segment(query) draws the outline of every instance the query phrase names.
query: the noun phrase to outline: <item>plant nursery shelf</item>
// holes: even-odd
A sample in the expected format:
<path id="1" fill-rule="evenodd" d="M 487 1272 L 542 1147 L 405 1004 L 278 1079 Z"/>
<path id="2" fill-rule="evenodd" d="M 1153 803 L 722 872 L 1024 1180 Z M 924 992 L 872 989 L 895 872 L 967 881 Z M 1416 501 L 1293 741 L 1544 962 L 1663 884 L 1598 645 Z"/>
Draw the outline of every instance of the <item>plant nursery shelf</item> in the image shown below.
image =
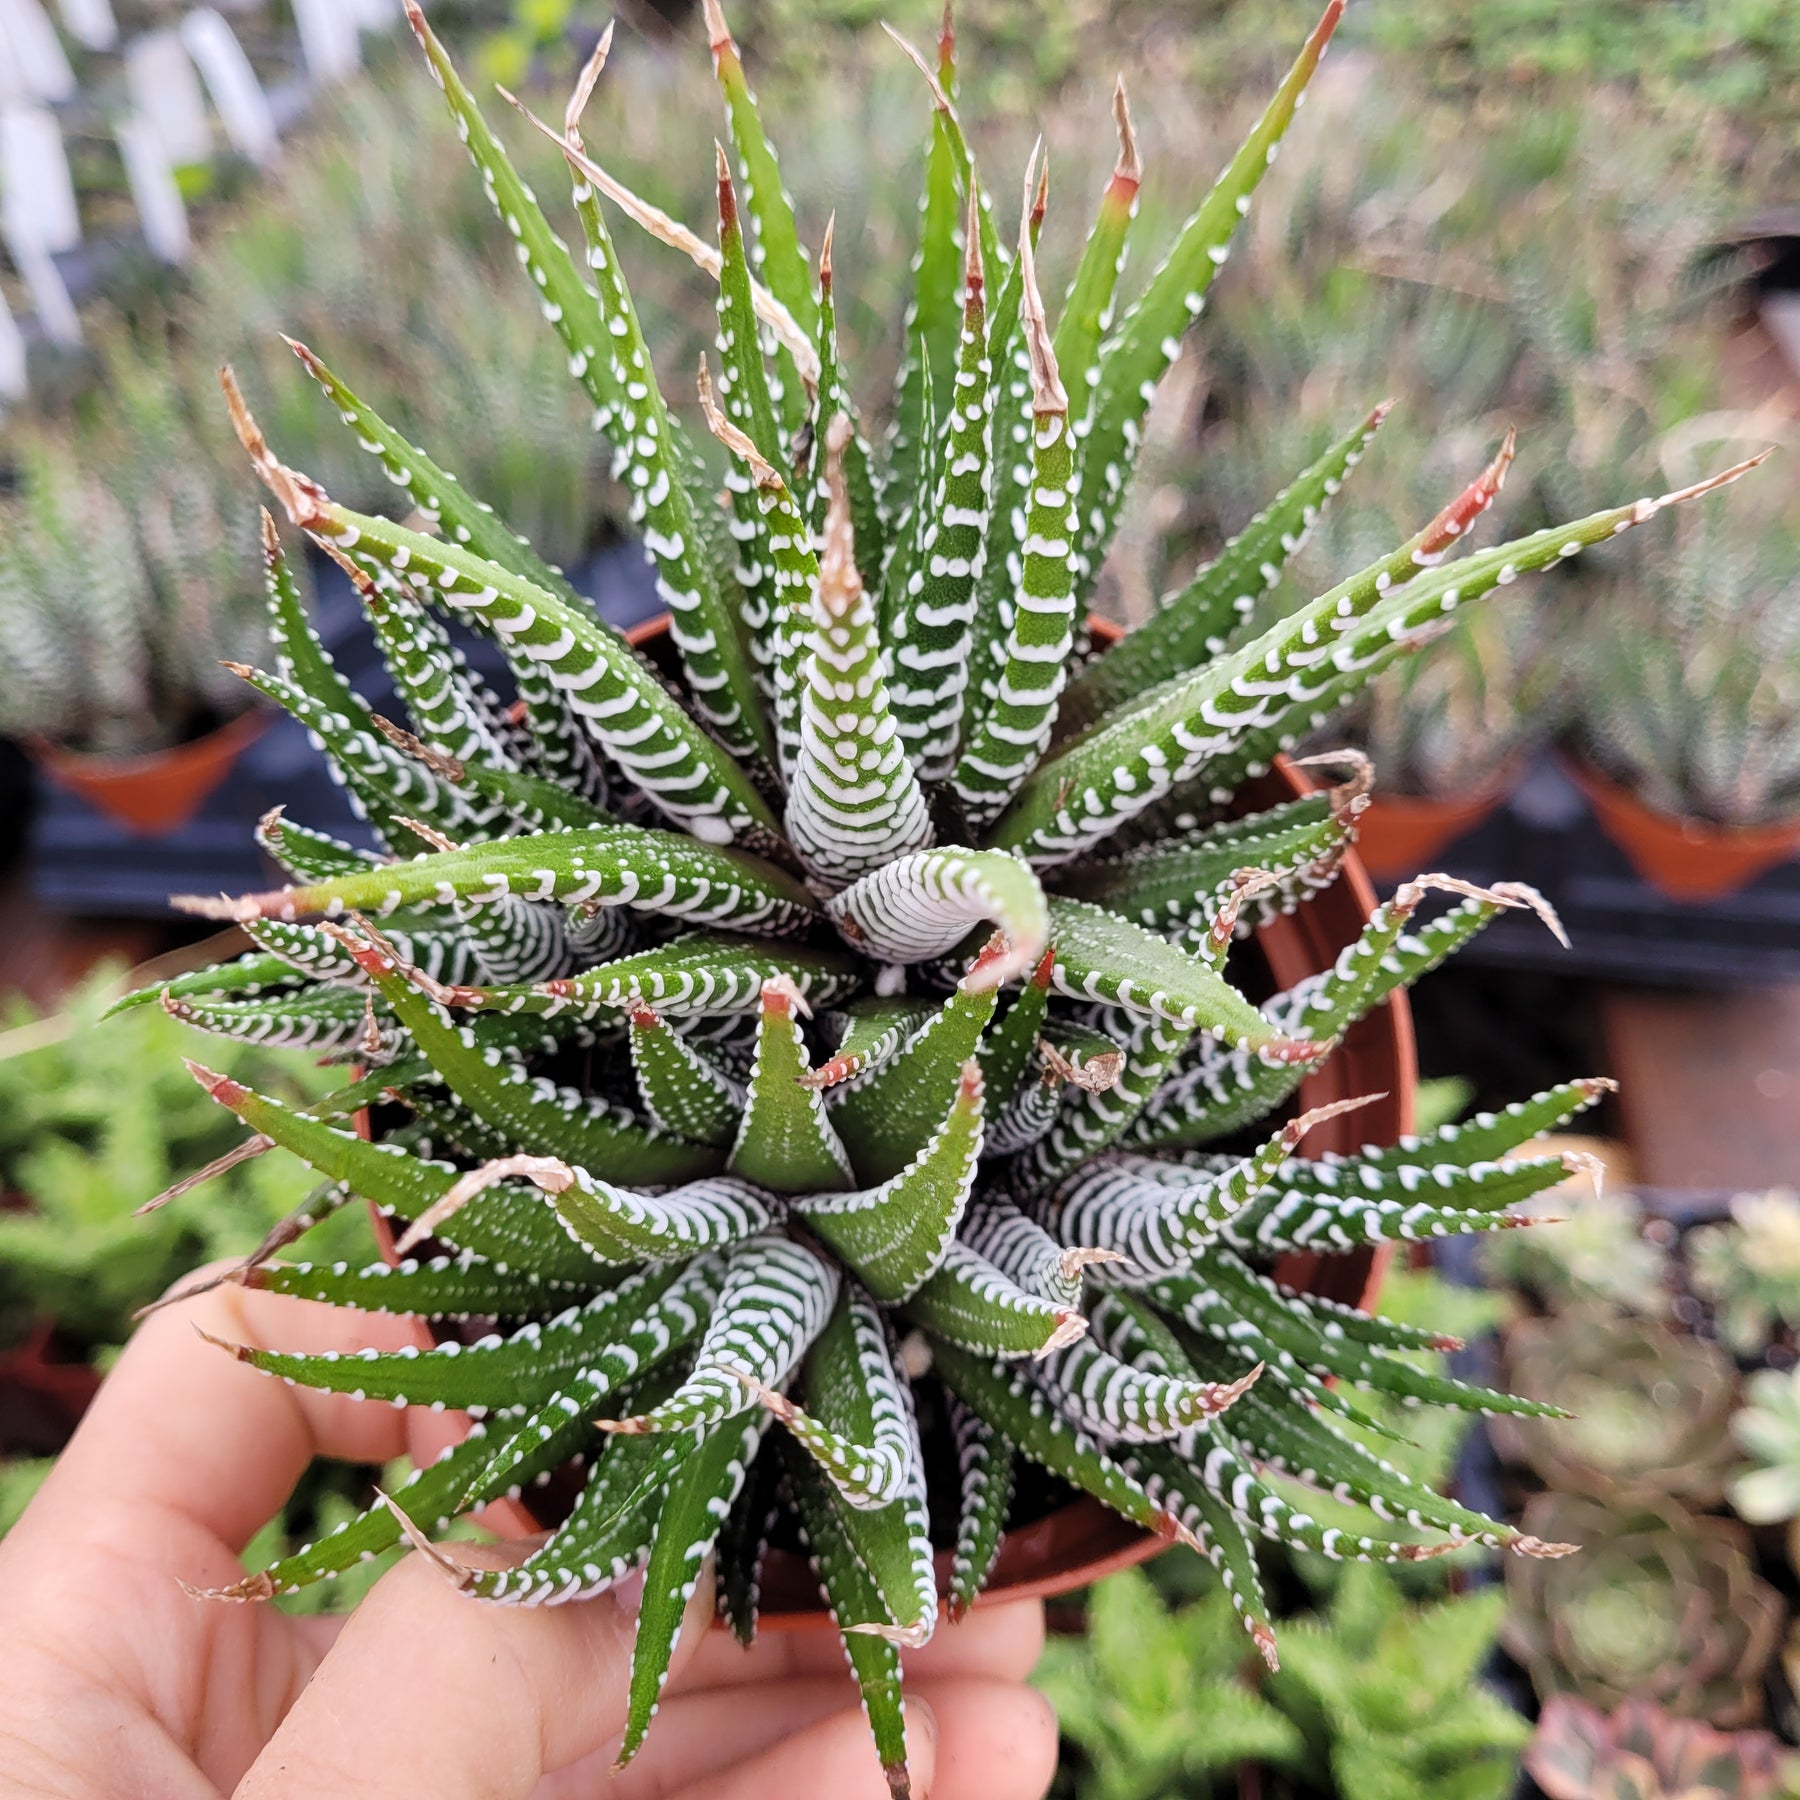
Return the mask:
<path id="1" fill-rule="evenodd" d="M 1741 890 L 1709 904 L 1691 906 L 1671 900 L 1645 883 L 1601 832 L 1582 797 L 1561 770 L 1547 758 L 1534 767 L 1509 801 L 1481 825 L 1442 852 L 1437 860 L 1447 872 L 1481 883 L 1507 878 L 1529 881 L 1558 909 L 1573 944 L 1567 952 L 1525 916 L 1503 917 L 1472 946 L 1467 961 L 1542 969 L 1574 978 L 1599 977 L 1684 986 L 1800 981 L 1800 861 L 1779 866 Z"/>

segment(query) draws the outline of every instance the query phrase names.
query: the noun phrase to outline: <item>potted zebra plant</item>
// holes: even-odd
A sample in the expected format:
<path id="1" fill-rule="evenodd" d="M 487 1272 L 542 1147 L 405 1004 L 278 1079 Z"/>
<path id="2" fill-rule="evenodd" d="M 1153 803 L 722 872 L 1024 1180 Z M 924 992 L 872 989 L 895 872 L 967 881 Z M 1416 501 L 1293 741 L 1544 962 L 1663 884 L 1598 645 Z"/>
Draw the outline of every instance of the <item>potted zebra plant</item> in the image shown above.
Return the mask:
<path id="1" fill-rule="evenodd" d="M 1485 593 L 1645 521 L 1683 495 L 1641 500 L 1445 564 L 1493 488 L 1487 472 L 1403 543 L 1262 634 L 1234 628 L 1245 583 L 1286 552 L 1340 483 L 1376 421 L 1357 422 L 1147 626 L 1110 643 L 1087 616 L 1150 400 L 1343 11 L 1333 0 L 1267 109 L 1134 303 L 1113 315 L 1140 171 L 1129 131 L 1056 326 L 1035 275 L 1044 175 L 1027 167 L 1017 231 L 989 201 L 956 109 L 949 34 L 924 70 L 932 110 L 922 233 L 893 429 L 882 453 L 866 440 L 836 334 L 832 234 L 809 256 L 724 18 L 707 9 L 735 157 L 719 152 L 717 237 L 707 240 L 638 200 L 589 153 L 578 128 L 604 40 L 555 136 L 570 167 L 579 249 L 556 234 L 415 4 L 409 14 L 463 139 L 596 411 L 671 612 L 654 661 L 609 630 L 513 532 L 301 346 L 304 364 L 404 491 L 426 529 L 344 507 L 270 446 L 226 375 L 240 437 L 282 513 L 353 573 L 411 718 L 374 716 L 311 635 L 273 520 L 266 534 L 276 667 L 240 672 L 312 729 L 386 848 L 364 853 L 272 813 L 260 830 L 288 885 L 183 906 L 244 925 L 252 952 L 160 990 L 169 1011 L 208 1030 L 307 1043 L 370 1070 L 303 1114 L 194 1064 L 212 1096 L 328 1182 L 305 1221 L 360 1194 L 394 1222 L 396 1262 L 366 1269 L 254 1259 L 235 1278 L 296 1295 L 439 1320 L 452 1341 L 417 1356 L 228 1353 L 281 1379 L 478 1417 L 468 1438 L 374 1509 L 215 1597 L 245 1603 L 301 1587 L 584 1458 L 579 1492 L 525 1561 L 500 1573 L 447 1564 L 459 1586 L 501 1604 L 571 1601 L 645 1568 L 624 1758 L 648 1731 L 685 1599 L 713 1556 L 723 1617 L 747 1640 L 805 1572 L 839 1626 L 894 1791 L 906 1791 L 898 1656 L 1001 1581 L 1014 1594 L 1087 1578 L 1098 1512 L 1126 1521 L 1135 1554 L 1177 1540 L 1215 1559 L 1255 1646 L 1277 1660 L 1254 1549 L 1264 1533 L 1340 1556 L 1406 1560 L 1475 1538 L 1531 1557 L 1559 1552 L 1408 1480 L 1341 1431 L 1365 1385 L 1417 1402 L 1535 1413 L 1552 1409 L 1422 1371 L 1406 1353 L 1440 1339 L 1282 1280 L 1279 1259 L 1514 1223 L 1505 1206 L 1562 1179 L 1561 1159 L 1511 1155 L 1590 1096 L 1573 1082 L 1452 1132 L 1305 1161 L 1299 1144 L 1364 1097 L 1294 1114 L 1286 1105 L 1354 1025 L 1530 891 L 1415 880 L 1306 970 L 1271 975 L 1256 948 L 1345 882 L 1360 787 L 1248 800 L 1281 751 Z M 719 372 L 696 377 L 704 419 L 725 453 L 724 498 L 656 381 L 602 200 L 688 255 L 717 287 Z M 446 612 L 494 636 L 514 670 L 510 699 L 476 681 L 444 639 Z M 1356 1528 L 1324 1527 L 1270 1484 L 1287 1467 L 1369 1503 Z M 375 1144 L 351 1120 L 378 1096 L 407 1109 Z"/>

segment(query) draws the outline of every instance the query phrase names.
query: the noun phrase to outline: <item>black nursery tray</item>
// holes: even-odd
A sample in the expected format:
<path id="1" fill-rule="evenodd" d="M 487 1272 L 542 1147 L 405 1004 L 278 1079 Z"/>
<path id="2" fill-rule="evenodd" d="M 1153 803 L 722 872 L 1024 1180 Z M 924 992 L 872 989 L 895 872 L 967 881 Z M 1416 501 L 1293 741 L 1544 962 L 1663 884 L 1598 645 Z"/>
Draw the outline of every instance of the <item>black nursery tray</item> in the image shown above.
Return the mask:
<path id="1" fill-rule="evenodd" d="M 39 778 L 27 856 L 31 891 L 41 905 L 64 914 L 167 918 L 172 892 L 239 892 L 268 884 L 272 870 L 253 842 L 252 829 L 266 810 L 282 804 L 294 820 L 364 845 L 373 842 L 300 726 L 285 714 L 275 716 L 187 826 L 155 838 L 135 836 L 80 799 Z M 314 560 L 315 623 L 342 671 L 377 711 L 397 712 L 393 688 L 348 582 L 333 565 Z M 596 598 L 599 612 L 624 629 L 661 610 L 649 564 L 635 544 L 621 543 L 597 554 L 576 577 L 579 589 Z M 454 627 L 452 634 L 474 667 L 510 692 L 498 650 L 490 641 Z"/>
<path id="2" fill-rule="evenodd" d="M 1523 880 L 1538 888 L 1557 909 L 1573 942 L 1564 951 L 1536 920 L 1517 913 L 1498 918 L 1459 955 L 1459 961 L 1535 969 L 1573 978 L 1607 977 L 1670 985 L 1751 984 L 1800 980 L 1800 860 L 1776 868 L 1737 893 L 1705 905 L 1675 903 L 1644 882 L 1602 832 L 1579 792 L 1551 759 L 1543 758 L 1499 811 L 1435 858 L 1438 868 L 1473 881 Z"/>

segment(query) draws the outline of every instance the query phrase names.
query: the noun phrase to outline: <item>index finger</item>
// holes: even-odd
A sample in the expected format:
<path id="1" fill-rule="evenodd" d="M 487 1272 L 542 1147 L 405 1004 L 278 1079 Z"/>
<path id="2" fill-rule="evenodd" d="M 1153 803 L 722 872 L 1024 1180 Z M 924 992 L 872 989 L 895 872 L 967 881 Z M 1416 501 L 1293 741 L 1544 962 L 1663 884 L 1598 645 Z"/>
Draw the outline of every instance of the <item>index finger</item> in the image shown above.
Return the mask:
<path id="1" fill-rule="evenodd" d="M 200 1335 L 266 1348 L 312 1351 L 398 1348 L 428 1341 L 418 1320 L 363 1313 L 225 1283 L 153 1313 L 129 1342 L 18 1531 L 85 1536 L 106 1517 L 163 1512 L 198 1526 L 235 1554 L 282 1505 L 313 1456 L 382 1463 L 408 1449 L 406 1418 L 386 1405 L 295 1387 L 241 1363 Z"/>

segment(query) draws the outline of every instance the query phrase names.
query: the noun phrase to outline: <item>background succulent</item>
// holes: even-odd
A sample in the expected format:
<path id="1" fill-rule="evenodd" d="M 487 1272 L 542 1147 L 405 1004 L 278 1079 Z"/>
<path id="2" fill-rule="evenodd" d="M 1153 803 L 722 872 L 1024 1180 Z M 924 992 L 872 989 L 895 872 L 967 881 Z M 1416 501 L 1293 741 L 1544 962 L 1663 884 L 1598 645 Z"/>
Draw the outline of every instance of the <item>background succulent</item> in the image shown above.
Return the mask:
<path id="1" fill-rule="evenodd" d="M 1669 1258 L 1666 1248 L 1647 1233 L 1639 1201 L 1629 1190 L 1614 1186 L 1596 1187 L 1586 1176 L 1572 1176 L 1553 1196 L 1560 1215 L 1555 1231 L 1506 1233 L 1489 1238 L 1482 1246 L 1482 1268 L 1490 1280 L 1535 1295 L 1556 1313 L 1585 1305 L 1617 1308 L 1652 1320 L 1666 1317 L 1671 1303 Z"/>
<path id="2" fill-rule="evenodd" d="M 1729 1488 L 1730 1504 L 1743 1520 L 1759 1525 L 1780 1523 L 1800 1517 L 1800 1380 L 1794 1371 L 1762 1370 L 1749 1378 L 1744 1404 L 1730 1422 L 1733 1435 L 1754 1466 L 1734 1477 Z M 1799 1539 L 1790 1528 L 1790 1562 Z"/>
<path id="3" fill-rule="evenodd" d="M 1119 157 L 1055 328 L 1040 295 L 1032 244 L 1046 204 L 1039 167 L 1026 168 L 1016 249 L 988 206 L 954 103 L 950 37 L 927 72 L 931 119 L 914 301 L 885 451 L 866 442 L 839 352 L 830 226 L 814 271 L 722 16 L 708 16 L 737 162 L 719 153 L 716 245 L 651 210 L 585 151 L 578 120 L 608 46 L 588 65 L 557 141 L 571 168 L 581 261 L 552 230 L 415 7 L 412 25 L 603 434 L 671 615 L 661 671 L 599 622 L 553 567 L 300 345 L 299 361 L 417 509 L 412 524 L 353 509 L 278 458 L 227 376 L 238 434 L 287 517 L 353 574 L 411 727 L 372 716 L 312 633 L 271 520 L 264 527 L 276 669 L 239 671 L 313 730 L 384 848 L 360 851 L 271 813 L 259 833 L 290 885 L 187 908 L 244 924 L 253 952 L 157 990 L 165 1009 L 200 1027 L 362 1060 L 372 1072 L 303 1112 L 196 1065 L 212 1096 L 331 1184 L 307 1220 L 360 1193 L 404 1225 L 397 1267 L 255 1263 L 236 1278 L 295 1295 L 499 1328 L 418 1356 L 235 1354 L 293 1382 L 478 1415 L 470 1437 L 372 1511 L 219 1596 L 246 1601 L 300 1588 L 582 1456 L 588 1472 L 572 1511 L 517 1568 L 458 1572 L 468 1590 L 517 1604 L 572 1600 L 646 1566 L 624 1754 L 641 1744 L 702 1559 L 717 1554 L 723 1612 L 749 1638 L 767 1547 L 805 1543 L 841 1626 L 884 1764 L 904 1786 L 898 1651 L 935 1629 L 942 1548 L 953 1613 L 980 1594 L 1010 1513 L 1050 1503 L 1045 1473 L 1212 1557 L 1258 1650 L 1277 1661 L 1252 1540 L 1262 1536 L 1338 1558 L 1404 1561 L 1475 1539 L 1536 1557 L 1561 1551 L 1439 1496 L 1336 1428 L 1366 1418 L 1361 1391 L 1498 1412 L 1551 1411 L 1409 1362 L 1447 1338 L 1283 1288 L 1270 1259 L 1515 1225 L 1509 1206 L 1563 1177 L 1562 1159 L 1509 1154 L 1592 1098 L 1574 1081 L 1466 1125 L 1328 1160 L 1294 1156 L 1315 1115 L 1268 1123 L 1352 1022 L 1530 892 L 1425 879 L 1404 885 L 1328 969 L 1255 1005 L 1238 940 L 1336 875 L 1354 817 L 1348 789 L 1224 818 L 1243 785 L 1461 608 L 1686 496 L 1641 500 L 1449 562 L 1498 487 L 1492 464 L 1402 543 L 1262 631 L 1252 599 L 1339 485 L 1379 419 L 1362 415 L 1140 630 L 1096 654 L 1085 626 L 1150 403 L 1343 8 L 1334 0 L 1269 107 L 1133 301 L 1114 312 L 1142 163 L 1122 103 Z M 704 421 L 725 450 L 724 497 L 658 386 L 601 197 L 717 277 L 719 378 L 699 378 Z M 1268 1467 L 1367 1503 L 1358 1527 L 1325 1526 L 1269 1488 Z M 517 691 L 490 691 L 447 645 L 444 612 L 496 638 Z M 377 1095 L 411 1110 L 378 1145 L 347 1125 Z M 1393 1517 L 1437 1534 L 1424 1548 L 1381 1529 Z M 1419 907 L 1446 886 L 1456 904 L 1426 923 Z"/>
<path id="4" fill-rule="evenodd" d="M 39 1017 L 16 1001 L 0 1018 L 0 1188 L 12 1203 L 0 1211 L 0 1346 L 22 1337 L 37 1315 L 57 1322 L 65 1351 L 103 1352 L 125 1342 L 136 1310 L 149 1304 L 195 1262 L 254 1252 L 264 1234 L 304 1201 L 313 1181 L 289 1159 L 258 1159 L 220 1173 L 212 1187 L 172 1198 L 148 1218 L 133 1215 L 144 1194 L 231 1150 L 241 1134 L 186 1080 L 175 1059 L 188 1034 L 153 1005 L 136 1007 L 101 1031 L 92 1028 L 121 990 L 122 968 L 106 964 L 53 1015 Z M 303 1106 L 329 1091 L 334 1081 L 302 1055 L 231 1041 L 215 1059 L 231 1073 Z M 321 1254 L 361 1257 L 369 1252 L 367 1228 L 353 1214 L 340 1217 L 316 1240 Z"/>
<path id="5" fill-rule="evenodd" d="M 1544 1492 L 1527 1504 L 1523 1525 L 1532 1532 L 1565 1532 L 1584 1547 L 1549 1580 L 1538 1579 L 1534 1563 L 1508 1561 L 1507 1582 L 1510 1605 L 1501 1641 L 1526 1668 L 1541 1698 L 1569 1691 L 1607 1708 L 1633 1697 L 1649 1700 L 1674 1714 L 1726 1726 L 1754 1724 L 1762 1715 L 1761 1676 L 1779 1642 L 1783 1613 L 1780 1597 L 1752 1571 L 1745 1528 L 1731 1520 L 1692 1516 L 1672 1501 L 1645 1502 L 1627 1513 L 1572 1495 Z"/>
<path id="6" fill-rule="evenodd" d="M 213 486 L 179 418 L 143 421 L 150 402 L 142 385 L 115 393 L 115 423 L 72 444 L 47 435 L 21 443 L 16 489 L 0 498 L 0 735 L 43 738 L 75 748 L 112 753 L 149 751 L 179 740 L 197 725 L 243 708 L 243 688 L 219 665 L 263 641 L 253 510 L 238 493 Z"/>
<path id="7" fill-rule="evenodd" d="M 1791 511 L 1763 518 L 1721 517 L 1703 510 L 1670 531 L 1656 533 L 1638 555 L 1621 546 L 1574 649 L 1573 679 L 1580 702 L 1572 709 L 1578 743 L 1589 760 L 1660 813 L 1731 827 L 1764 825 L 1800 816 L 1800 530 Z"/>
<path id="8" fill-rule="evenodd" d="M 1454 1794 L 1460 1800 L 1498 1800 L 1512 1790 L 1515 1754 L 1530 1732 L 1523 1718 L 1478 1679 L 1498 1631 L 1505 1596 L 1497 1589 L 1411 1604 L 1381 1568 L 1354 1563 L 1322 1607 L 1283 1624 L 1284 1666 L 1275 1678 L 1253 1683 L 1228 1625 L 1230 1600 L 1214 1581 L 1198 1599 L 1166 1609 L 1149 1579 L 1136 1572 L 1108 1579 L 1089 1595 L 1084 1635 L 1050 1639 L 1036 1679 L 1053 1700 L 1064 1737 L 1081 1755 L 1073 1786 L 1084 1800 L 1233 1793 L 1241 1763 L 1345 1800 L 1402 1800 Z"/>
<path id="9" fill-rule="evenodd" d="M 1625 1702 L 1609 1716 L 1571 1696 L 1559 1694 L 1546 1703 L 1524 1762 L 1525 1769 L 1550 1800 L 1773 1800 L 1774 1795 L 1792 1792 L 1794 1759 L 1771 1733 L 1760 1731 L 1720 1733 L 1695 1720 L 1672 1717 L 1645 1701 Z"/>
<path id="10" fill-rule="evenodd" d="M 1589 1307 L 1522 1322 L 1507 1337 L 1506 1364 L 1509 1381 L 1523 1394 L 1539 1397 L 1553 1387 L 1573 1416 L 1552 1421 L 1496 1421 L 1496 1437 L 1509 1454 L 1529 1465 L 1552 1487 L 1618 1502 L 1667 1494 L 1706 1505 L 1721 1498 L 1726 1472 L 1737 1459 L 1728 1428 L 1737 1395 L 1737 1370 L 1717 1345 L 1642 1319 Z"/>
<path id="11" fill-rule="evenodd" d="M 1731 1205 L 1731 1220 L 1695 1228 L 1687 1242 L 1690 1280 L 1696 1292 L 1712 1305 L 1719 1336 L 1741 1356 L 1757 1356 L 1780 1330 L 1800 1326 L 1800 1197 L 1788 1188 L 1736 1196 Z"/>

